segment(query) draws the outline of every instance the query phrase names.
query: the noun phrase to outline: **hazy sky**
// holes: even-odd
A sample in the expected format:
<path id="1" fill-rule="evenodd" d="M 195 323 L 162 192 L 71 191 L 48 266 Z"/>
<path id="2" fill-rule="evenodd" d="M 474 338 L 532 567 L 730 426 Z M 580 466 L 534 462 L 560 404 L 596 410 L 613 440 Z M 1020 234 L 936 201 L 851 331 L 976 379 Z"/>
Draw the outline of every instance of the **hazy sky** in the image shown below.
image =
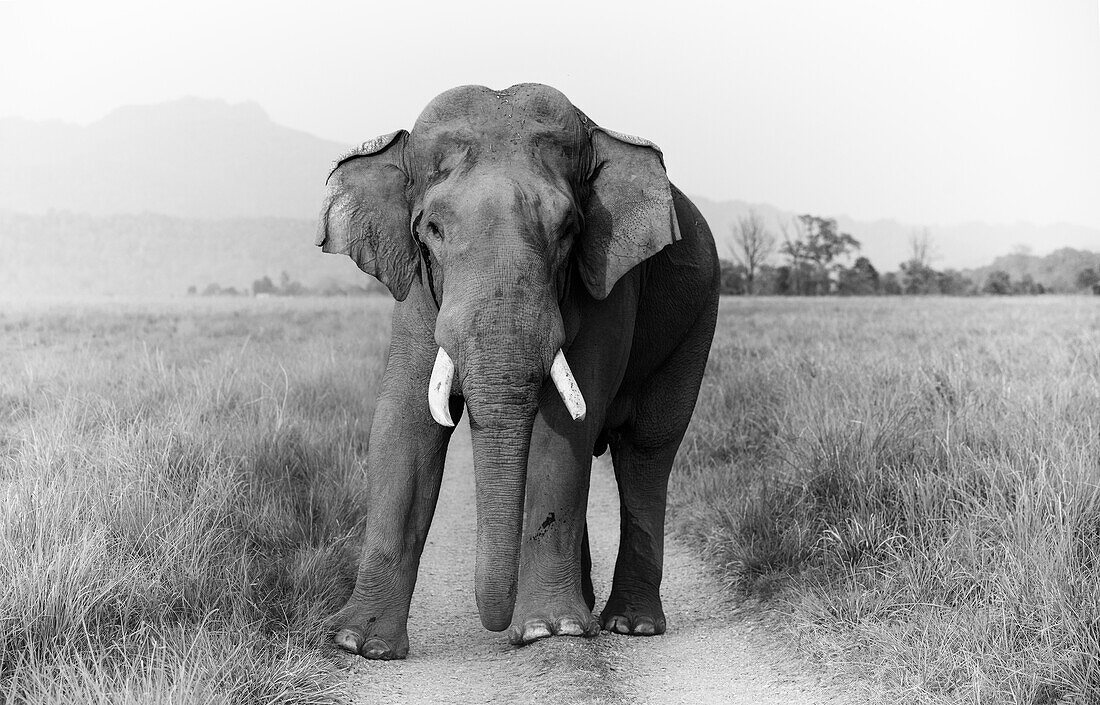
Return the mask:
<path id="1" fill-rule="evenodd" d="M 318 3 L 289 8 L 280 3 L 80 4 L 0 3 L 0 114 L 84 123 L 96 120 L 118 105 L 167 101 L 186 95 L 258 102 L 279 123 L 350 144 L 412 123 L 430 97 L 456 84 L 479 83 L 498 88 L 529 80 L 555 85 L 602 126 L 647 137 L 663 147 L 672 180 L 691 194 L 771 203 L 783 209 L 930 224 L 968 221 L 1100 224 L 1100 25 L 1097 0 L 818 0 L 697 3 L 665 0 L 659 3 L 542 2 L 534 10 L 522 2 Z"/>

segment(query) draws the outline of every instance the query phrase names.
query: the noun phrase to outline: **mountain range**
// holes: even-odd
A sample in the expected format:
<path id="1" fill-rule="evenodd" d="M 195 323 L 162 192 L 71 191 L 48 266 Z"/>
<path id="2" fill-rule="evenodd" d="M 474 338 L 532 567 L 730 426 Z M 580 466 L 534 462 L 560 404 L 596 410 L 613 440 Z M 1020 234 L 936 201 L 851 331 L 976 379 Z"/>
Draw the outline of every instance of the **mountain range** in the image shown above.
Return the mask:
<path id="1" fill-rule="evenodd" d="M 321 255 L 312 245 L 315 218 L 331 161 L 351 146 L 276 124 L 255 103 L 229 104 L 219 100 L 188 98 L 162 104 L 120 108 L 88 126 L 10 118 L 0 120 L 0 295 L 17 296 L 32 282 L 49 291 L 172 295 L 213 282 L 246 288 L 253 279 L 283 272 L 310 285 L 329 278 L 348 282 L 361 275 L 344 259 Z M 1045 253 L 1064 247 L 1100 250 L 1100 230 L 1072 225 L 1043 226 L 974 223 L 930 227 L 936 268 L 974 268 L 1014 251 Z M 882 271 L 894 270 L 909 257 L 909 237 L 920 226 L 887 220 L 861 221 L 843 216 L 830 216 L 862 243 L 862 252 Z M 712 227 L 722 257 L 732 258 L 732 225 L 751 208 L 759 212 L 778 235 L 796 214 L 772 205 L 692 197 Z M 38 245 L 50 242 L 53 254 Z"/>
<path id="2" fill-rule="evenodd" d="M 55 122 L 36 122 L 15 118 L 0 118 L 0 209 L 33 214 L 53 209 L 100 215 L 149 212 L 185 218 L 313 218 L 319 206 L 323 185 L 330 163 L 346 146 L 278 125 L 255 103 L 231 105 L 218 101 L 188 98 L 166 104 L 124 107 L 85 127 Z"/>

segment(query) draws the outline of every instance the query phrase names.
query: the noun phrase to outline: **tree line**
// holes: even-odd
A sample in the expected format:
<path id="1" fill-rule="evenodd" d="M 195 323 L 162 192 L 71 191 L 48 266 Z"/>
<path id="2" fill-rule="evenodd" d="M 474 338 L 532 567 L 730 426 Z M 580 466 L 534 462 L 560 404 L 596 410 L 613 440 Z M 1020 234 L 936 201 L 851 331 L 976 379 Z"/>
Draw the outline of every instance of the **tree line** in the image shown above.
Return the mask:
<path id="1" fill-rule="evenodd" d="M 775 233 L 756 210 L 750 210 L 732 225 L 732 259 L 721 259 L 721 293 L 733 295 L 781 295 L 804 296 L 839 295 L 1033 295 L 1047 293 L 1053 289 L 1026 273 L 1015 279 L 1006 271 L 995 268 L 977 281 L 968 273 L 954 269 L 939 270 L 931 266 L 935 256 L 932 236 L 926 228 L 915 231 L 910 235 L 908 259 L 900 264 L 898 271 L 880 272 L 867 257 L 859 255 L 861 244 L 853 235 L 839 231 L 836 220 L 808 214 L 800 215 Z M 1081 267 L 1074 279 L 1076 289 L 1100 294 L 1100 267 Z M 783 261 L 779 264 L 772 264 L 777 254 Z"/>
<path id="2" fill-rule="evenodd" d="M 251 287 L 245 288 L 238 288 L 234 286 L 223 286 L 215 282 L 200 288 L 196 285 L 189 286 L 186 293 L 190 296 L 248 296 L 261 297 L 336 296 L 360 296 L 388 294 L 388 290 L 372 278 L 364 277 L 362 283 L 357 285 L 349 284 L 330 279 L 315 286 L 307 286 L 292 278 L 287 271 L 280 273 L 278 284 L 266 275 L 252 282 Z"/>

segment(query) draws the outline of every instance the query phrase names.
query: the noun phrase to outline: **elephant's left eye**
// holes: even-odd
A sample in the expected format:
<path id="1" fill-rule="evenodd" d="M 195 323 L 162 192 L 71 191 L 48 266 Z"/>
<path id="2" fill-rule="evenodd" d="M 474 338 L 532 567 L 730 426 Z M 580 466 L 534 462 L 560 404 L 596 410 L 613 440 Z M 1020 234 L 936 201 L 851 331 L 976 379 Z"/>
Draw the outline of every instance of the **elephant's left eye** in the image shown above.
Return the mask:
<path id="1" fill-rule="evenodd" d="M 425 230 L 430 237 L 437 240 L 443 240 L 443 233 L 441 228 L 433 221 L 429 220 L 425 226 Z"/>

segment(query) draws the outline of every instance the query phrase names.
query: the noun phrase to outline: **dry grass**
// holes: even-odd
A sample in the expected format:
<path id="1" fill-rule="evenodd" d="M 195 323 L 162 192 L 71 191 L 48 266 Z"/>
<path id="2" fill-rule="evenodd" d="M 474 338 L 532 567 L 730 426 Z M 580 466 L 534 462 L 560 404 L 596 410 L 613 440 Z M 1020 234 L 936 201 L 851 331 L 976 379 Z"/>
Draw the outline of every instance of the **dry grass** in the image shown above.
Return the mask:
<path id="1" fill-rule="evenodd" d="M 320 623 L 350 592 L 362 503 L 361 463 L 388 336 L 388 303 L 356 301 L 234 301 L 30 309 L 2 315 L 0 374 L 0 700 L 33 703 L 221 703 L 326 703 L 342 699 L 335 663 L 322 647 Z"/>
<path id="2" fill-rule="evenodd" d="M 999 300 L 726 300 L 703 392 L 673 480 L 671 520 L 679 532 L 696 538 L 740 592 L 782 612 L 805 648 L 823 659 L 850 665 L 898 703 L 1100 702 L 1100 301 L 1083 297 Z M 0 315 L 0 701 L 46 703 L 337 702 L 343 698 L 339 667 L 322 642 L 319 620 L 340 604 L 351 587 L 362 505 L 361 466 L 388 334 L 387 301 L 192 300 L 177 303 L 40 307 Z"/>
<path id="3" fill-rule="evenodd" d="M 724 303 L 704 390 L 674 478 L 673 515 L 677 528 L 703 544 L 737 589 L 783 611 L 804 646 L 827 660 L 848 664 L 885 694 L 882 701 L 911 703 L 1100 702 L 1100 301 L 1083 297 L 1001 300 L 729 300 Z"/>

